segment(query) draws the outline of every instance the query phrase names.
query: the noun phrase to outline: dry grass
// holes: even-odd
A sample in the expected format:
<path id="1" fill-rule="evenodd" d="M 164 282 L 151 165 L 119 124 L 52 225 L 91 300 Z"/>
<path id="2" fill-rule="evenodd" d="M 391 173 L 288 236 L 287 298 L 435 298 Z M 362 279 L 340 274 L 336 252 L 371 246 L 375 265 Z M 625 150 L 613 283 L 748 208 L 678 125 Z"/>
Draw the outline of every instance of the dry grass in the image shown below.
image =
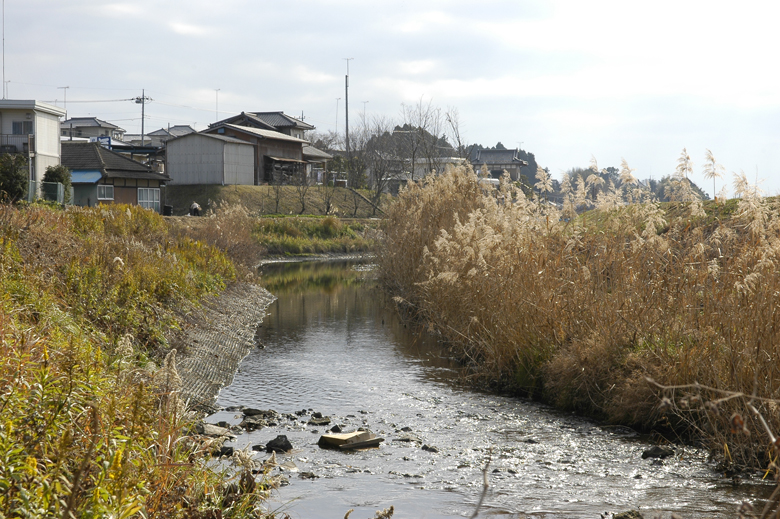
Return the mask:
<path id="1" fill-rule="evenodd" d="M 764 199 L 746 183 L 740 199 L 729 206 L 703 205 L 698 201 L 674 204 L 670 212 L 651 202 L 624 206 L 605 195 L 611 209 L 602 209 L 600 215 L 566 221 L 556 209 L 538 200 L 530 200 L 504 182 L 500 193 L 484 193 L 471 170 L 457 169 L 407 188 L 387 210 L 385 237 L 378 255 L 383 282 L 398 301 L 434 326 L 474 367 L 480 379 L 495 386 L 543 396 L 559 406 L 591 414 L 607 420 L 643 427 L 671 424 L 683 432 L 705 435 L 721 446 L 727 443 L 736 464 L 767 463 L 769 439 L 752 417 L 745 416 L 753 436 L 731 431 L 730 418 L 739 404 L 728 399 L 709 411 L 702 403 L 717 399 L 702 389 L 678 391 L 672 396 L 685 404 L 660 407 L 659 389 L 646 381 L 647 376 L 669 387 L 697 381 L 707 387 L 773 399 L 780 398 L 780 225 L 777 205 Z M 770 402 L 757 404 L 773 430 L 780 430 L 780 416 Z"/>

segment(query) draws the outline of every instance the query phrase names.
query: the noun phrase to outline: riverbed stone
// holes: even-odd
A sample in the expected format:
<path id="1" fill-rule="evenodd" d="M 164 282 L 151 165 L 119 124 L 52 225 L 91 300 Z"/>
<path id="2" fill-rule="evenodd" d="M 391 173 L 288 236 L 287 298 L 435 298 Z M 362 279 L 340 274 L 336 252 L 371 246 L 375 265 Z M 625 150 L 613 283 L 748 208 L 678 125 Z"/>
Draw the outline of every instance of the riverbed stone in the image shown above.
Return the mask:
<path id="1" fill-rule="evenodd" d="M 227 428 L 216 425 L 203 422 L 200 422 L 195 425 L 195 431 L 199 434 L 203 436 L 214 437 L 228 437 L 235 438 L 235 435 Z"/>
<path id="2" fill-rule="evenodd" d="M 433 453 L 438 453 L 439 451 L 439 449 L 435 446 L 427 445 L 427 444 L 422 446 L 422 450 Z"/>
<path id="3" fill-rule="evenodd" d="M 294 448 L 291 443 L 288 439 L 286 435 L 278 435 L 276 438 L 270 441 L 266 445 L 266 452 L 276 452 L 281 453 L 288 452 Z"/>
<path id="4" fill-rule="evenodd" d="M 330 425 L 331 421 L 330 417 L 324 416 L 323 417 L 320 413 L 320 417 L 316 417 L 312 414 L 312 418 L 308 421 L 308 425 L 321 426 Z M 319 414 L 318 412 L 314 414 Z"/>
<path id="5" fill-rule="evenodd" d="M 613 519 L 644 519 L 642 514 L 636 510 L 631 510 L 629 511 L 623 512 L 613 515 Z"/>
<path id="6" fill-rule="evenodd" d="M 645 450 L 642 454 L 642 459 L 653 458 L 663 459 L 667 457 L 673 456 L 675 453 L 674 449 L 666 446 L 654 446 L 649 449 Z"/>
<path id="7" fill-rule="evenodd" d="M 261 429 L 265 427 L 269 426 L 269 424 L 265 419 L 258 415 L 259 416 L 249 416 L 245 417 L 243 421 L 238 425 L 243 429 L 249 432 Z"/>

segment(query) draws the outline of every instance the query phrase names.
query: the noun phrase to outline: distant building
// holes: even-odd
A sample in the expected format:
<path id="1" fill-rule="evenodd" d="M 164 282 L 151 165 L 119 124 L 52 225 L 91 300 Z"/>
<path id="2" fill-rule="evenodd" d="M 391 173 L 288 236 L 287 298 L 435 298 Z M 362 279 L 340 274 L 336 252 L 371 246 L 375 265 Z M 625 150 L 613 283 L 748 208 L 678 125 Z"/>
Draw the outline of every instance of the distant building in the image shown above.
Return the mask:
<path id="1" fill-rule="evenodd" d="M 485 174 L 497 179 L 501 177 L 504 171 L 508 172 L 512 181 L 516 181 L 520 180 L 522 174 L 521 169 L 529 163 L 525 160 L 521 159 L 519 155 L 520 151 L 516 149 L 512 150 L 504 149 L 473 149 L 470 155 L 469 160 L 478 174 Z M 531 180 L 533 175 L 525 180 Z M 486 171 L 482 170 L 486 167 Z"/>
<path id="2" fill-rule="evenodd" d="M 144 141 L 143 145 L 147 146 L 160 147 L 164 145 L 169 140 L 189 134 L 196 133 L 195 129 L 188 125 L 177 125 L 167 128 L 163 128 L 147 133 L 144 137 Z M 141 145 L 141 134 L 125 134 L 123 141 L 133 144 Z"/>
<path id="3" fill-rule="evenodd" d="M 255 177 L 255 150 L 253 145 L 243 140 L 218 134 L 192 133 L 168 141 L 166 145 L 166 172 L 171 178 L 171 183 L 178 185 L 197 185 L 206 184 L 229 185 L 253 185 Z"/>
<path id="4" fill-rule="evenodd" d="M 64 137 L 83 137 L 87 138 L 94 137 L 110 137 L 114 140 L 122 140 L 125 134 L 125 130 L 116 125 L 102 120 L 95 117 L 77 117 L 70 118 L 62 122 L 60 126 L 60 135 Z"/>
<path id="5" fill-rule="evenodd" d="M 315 127 L 296 118 L 287 115 L 280 111 L 278 112 L 243 112 L 240 114 L 217 122 L 210 125 L 209 128 L 215 127 L 225 124 L 231 124 L 275 131 L 300 139 L 305 139 L 305 131 L 315 130 Z"/>
<path id="6" fill-rule="evenodd" d="M 113 151 L 107 149 L 96 142 L 66 142 L 62 142 L 62 164 L 71 170 L 73 191 L 74 191 L 73 204 L 81 206 L 93 206 L 99 204 L 123 203 L 145 207 L 159 213 L 161 209 L 161 189 L 171 179 L 166 175 L 155 172 L 151 168 Z"/>
<path id="7" fill-rule="evenodd" d="M 60 139 L 59 134 L 60 120 L 66 113 L 64 109 L 34 100 L 0 100 L 0 154 L 13 153 L 25 154 L 29 158 L 30 170 L 30 181 L 40 181 L 47 167 L 60 164 Z"/>

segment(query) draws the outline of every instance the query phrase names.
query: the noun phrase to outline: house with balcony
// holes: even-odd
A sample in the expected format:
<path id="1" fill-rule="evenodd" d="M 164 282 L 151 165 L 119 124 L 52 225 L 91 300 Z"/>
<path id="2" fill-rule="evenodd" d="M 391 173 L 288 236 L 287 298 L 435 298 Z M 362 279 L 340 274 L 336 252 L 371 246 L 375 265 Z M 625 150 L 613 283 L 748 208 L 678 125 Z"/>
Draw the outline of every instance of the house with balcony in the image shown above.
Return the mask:
<path id="1" fill-rule="evenodd" d="M 5 99 L 0 101 L 0 154 L 11 153 L 23 154 L 28 157 L 30 166 L 30 180 L 35 181 L 42 180 L 46 167 L 60 165 L 60 139 L 59 134 L 60 118 L 65 116 L 66 112 L 63 108 L 33 100 L 15 100 Z"/>

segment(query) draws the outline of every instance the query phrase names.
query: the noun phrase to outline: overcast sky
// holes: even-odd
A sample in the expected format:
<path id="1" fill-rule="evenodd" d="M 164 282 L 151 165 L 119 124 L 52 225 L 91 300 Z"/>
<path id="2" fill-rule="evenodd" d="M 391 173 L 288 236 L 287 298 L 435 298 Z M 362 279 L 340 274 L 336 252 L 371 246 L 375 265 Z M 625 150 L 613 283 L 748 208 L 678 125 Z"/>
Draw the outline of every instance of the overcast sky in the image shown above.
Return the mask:
<path id="1" fill-rule="evenodd" d="M 350 116 L 354 121 L 363 113 L 398 118 L 402 103 L 431 102 L 442 109 L 457 108 L 466 141 L 491 146 L 500 141 L 509 148 L 523 147 L 556 176 L 573 167 L 587 167 L 592 154 L 602 167 L 619 166 L 623 156 L 640 179 L 670 175 L 684 147 L 694 160 L 695 180 L 710 195 L 714 186 L 699 173 L 708 147 L 729 172 L 743 170 L 769 194 L 780 194 L 780 72 L 778 68 L 780 3 L 767 1 L 710 1 L 657 0 L 650 2 L 596 0 L 482 1 L 384 1 L 134 0 L 5 0 L 4 73 L 8 98 L 63 102 L 66 93 L 69 116 L 96 116 L 140 134 L 140 106 L 127 99 L 145 94 L 153 99 L 146 107 L 146 131 L 177 124 L 189 124 L 200 130 L 216 119 L 217 95 L 220 119 L 244 111 L 280 111 L 301 116 L 320 131 L 344 130 L 344 58 L 350 58 Z"/>

